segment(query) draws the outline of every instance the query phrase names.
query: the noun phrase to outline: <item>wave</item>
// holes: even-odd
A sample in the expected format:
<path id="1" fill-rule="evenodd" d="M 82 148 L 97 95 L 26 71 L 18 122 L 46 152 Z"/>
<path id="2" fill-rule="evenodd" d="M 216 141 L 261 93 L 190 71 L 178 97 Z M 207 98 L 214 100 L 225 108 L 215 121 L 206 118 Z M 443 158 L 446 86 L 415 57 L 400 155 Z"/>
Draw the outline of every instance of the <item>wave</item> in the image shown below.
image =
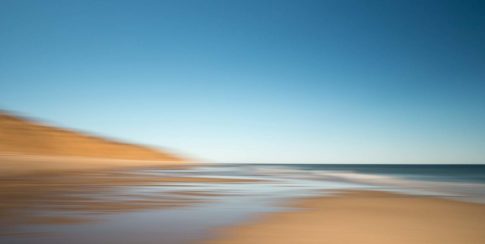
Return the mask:
<path id="1" fill-rule="evenodd" d="M 320 181 L 341 182 L 357 184 L 363 186 L 367 186 L 371 189 L 387 190 L 397 192 L 421 195 L 437 196 L 475 202 L 485 203 L 485 184 L 481 183 L 465 182 L 456 182 L 450 181 L 446 178 L 432 177 L 433 181 L 428 180 L 427 175 L 423 175 L 422 179 L 419 179 L 420 175 L 414 175 L 413 178 L 394 174 L 390 175 L 382 174 L 363 173 L 351 170 L 325 170 L 305 169 L 281 166 L 276 167 L 257 167 L 250 169 L 256 173 L 275 178 L 296 179 L 300 179 Z"/>

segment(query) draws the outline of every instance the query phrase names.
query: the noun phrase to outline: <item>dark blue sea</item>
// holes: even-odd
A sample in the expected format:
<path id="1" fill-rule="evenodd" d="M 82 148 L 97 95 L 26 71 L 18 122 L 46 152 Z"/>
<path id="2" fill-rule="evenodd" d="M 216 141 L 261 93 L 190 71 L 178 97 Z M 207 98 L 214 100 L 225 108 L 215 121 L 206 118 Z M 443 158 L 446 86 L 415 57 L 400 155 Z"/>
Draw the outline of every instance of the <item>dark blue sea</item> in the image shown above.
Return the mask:
<path id="1" fill-rule="evenodd" d="M 312 172 L 331 173 L 331 172 L 360 174 L 369 176 L 372 175 L 386 176 L 412 180 L 419 180 L 445 182 L 452 182 L 485 183 L 485 165 L 464 165 L 452 164 L 440 165 L 432 164 L 424 165 L 402 164 L 272 164 L 261 164 L 260 167 L 268 167 L 283 168 L 307 171 Z"/>

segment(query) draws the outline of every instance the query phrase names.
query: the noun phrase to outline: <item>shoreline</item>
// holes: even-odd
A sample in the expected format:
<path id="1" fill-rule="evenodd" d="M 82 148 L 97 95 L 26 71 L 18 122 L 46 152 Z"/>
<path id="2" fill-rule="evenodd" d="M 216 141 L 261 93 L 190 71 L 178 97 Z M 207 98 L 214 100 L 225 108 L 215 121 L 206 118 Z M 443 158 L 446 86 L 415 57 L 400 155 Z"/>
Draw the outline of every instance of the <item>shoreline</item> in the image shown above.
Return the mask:
<path id="1" fill-rule="evenodd" d="M 343 243 L 396 244 L 413 243 L 442 244 L 463 243 L 472 244 L 485 243 L 485 204 L 464 202 L 433 197 L 427 197 L 376 191 L 345 191 L 333 196 L 319 196 L 301 199 L 290 205 L 294 210 L 268 214 L 249 222 L 236 226 L 221 229 L 215 233 L 215 237 L 203 243 L 219 244 L 270 243 Z"/>
<path id="2" fill-rule="evenodd" d="M 261 181 L 242 178 L 215 178 L 207 176 L 189 175 L 169 175 L 145 174 L 137 171 L 137 169 L 183 169 L 192 167 L 192 165 L 179 164 L 175 165 L 141 165 L 126 167 L 121 167 L 117 164 L 107 168 L 71 168 L 63 170 L 57 170 L 29 171 L 29 173 L 0 175 L 0 235 L 0 243 L 3 237 L 25 237 L 30 234 L 16 228 L 20 226 L 33 225 L 72 225 L 95 222 L 105 215 L 118 214 L 185 207 L 211 201 L 211 197 L 223 196 L 225 194 L 203 189 L 193 189 L 189 191 L 182 189 L 173 188 L 180 184 L 253 184 Z M 152 191 L 130 191 L 130 188 L 152 188 Z M 163 191 L 166 187 L 173 190 Z"/>

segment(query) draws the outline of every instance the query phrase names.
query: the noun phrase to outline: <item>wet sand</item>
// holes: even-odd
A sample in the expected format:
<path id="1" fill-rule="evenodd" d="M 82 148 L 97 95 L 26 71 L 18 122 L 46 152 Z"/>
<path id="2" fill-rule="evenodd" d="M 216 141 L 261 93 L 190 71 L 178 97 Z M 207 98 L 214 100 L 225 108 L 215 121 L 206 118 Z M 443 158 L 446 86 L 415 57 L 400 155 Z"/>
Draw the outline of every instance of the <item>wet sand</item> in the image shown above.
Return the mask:
<path id="1" fill-rule="evenodd" d="M 215 196 L 213 192 L 196 191 L 170 192 L 151 192 L 147 193 L 137 191 L 131 192 L 127 189 L 135 187 L 145 187 L 154 188 L 167 186 L 171 184 L 222 183 L 235 184 L 257 182 L 249 179 L 215 178 L 171 175 L 167 176 L 153 175 L 137 172 L 137 168 L 97 169 L 85 168 L 79 169 L 74 170 L 54 170 L 32 171 L 27 175 L 25 170 L 20 174 L 8 174 L 0 175 L 0 237 L 6 235 L 24 235 L 15 231 L 16 227 L 25 225 L 40 224 L 75 224 L 93 221 L 97 221 L 98 217 L 105 214 L 124 213 L 152 209 L 177 208 L 201 203 L 201 196 Z M 189 167 L 177 165 L 175 166 L 160 166 L 140 169 L 150 170 L 157 169 L 181 169 Z"/>
<path id="2" fill-rule="evenodd" d="M 207 242 L 212 244 L 275 243 L 329 243 L 336 244 L 340 243 L 399 244 L 419 243 L 434 244 L 451 244 L 461 243 L 474 244 L 485 243 L 485 205 L 426 197 L 413 196 L 390 193 L 366 191 L 353 191 L 331 197 L 319 197 L 302 200 L 294 204 L 297 210 L 269 215 L 259 220 L 236 227 L 223 230 L 219 233 L 221 238 Z"/>

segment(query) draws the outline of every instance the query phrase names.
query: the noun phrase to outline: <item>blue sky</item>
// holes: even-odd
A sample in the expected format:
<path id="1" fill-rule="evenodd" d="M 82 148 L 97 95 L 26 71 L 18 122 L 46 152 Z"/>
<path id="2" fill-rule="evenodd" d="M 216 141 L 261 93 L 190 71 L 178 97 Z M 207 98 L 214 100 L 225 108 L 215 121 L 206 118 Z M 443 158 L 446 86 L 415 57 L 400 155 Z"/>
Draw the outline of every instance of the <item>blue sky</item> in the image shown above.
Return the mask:
<path id="1" fill-rule="evenodd" d="M 109 137 L 166 148 L 199 159 L 213 162 L 316 163 L 485 163 L 485 4 L 481 1 L 217 1 L 31 1 L 2 0 L 0 6 L 0 108 L 41 119 L 55 125 L 82 130 Z"/>

